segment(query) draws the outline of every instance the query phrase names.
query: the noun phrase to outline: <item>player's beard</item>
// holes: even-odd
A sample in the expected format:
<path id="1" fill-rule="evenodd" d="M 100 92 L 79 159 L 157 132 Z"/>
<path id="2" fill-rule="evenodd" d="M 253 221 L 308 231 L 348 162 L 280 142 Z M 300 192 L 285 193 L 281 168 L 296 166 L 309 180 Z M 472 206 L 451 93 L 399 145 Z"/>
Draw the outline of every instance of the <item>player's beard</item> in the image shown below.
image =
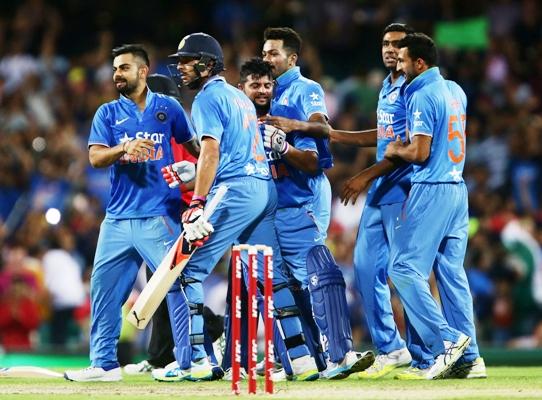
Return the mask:
<path id="1" fill-rule="evenodd" d="M 125 96 L 129 96 L 130 95 L 136 90 L 137 86 L 137 80 L 132 81 L 132 82 L 126 79 L 120 79 L 114 82 L 116 83 L 123 82 L 125 83 L 125 85 L 119 88 L 115 85 L 118 92 Z"/>
<path id="2" fill-rule="evenodd" d="M 268 103 L 261 105 L 254 102 L 254 105 L 258 116 L 262 116 L 267 114 L 268 113 L 270 108 L 270 104 Z"/>

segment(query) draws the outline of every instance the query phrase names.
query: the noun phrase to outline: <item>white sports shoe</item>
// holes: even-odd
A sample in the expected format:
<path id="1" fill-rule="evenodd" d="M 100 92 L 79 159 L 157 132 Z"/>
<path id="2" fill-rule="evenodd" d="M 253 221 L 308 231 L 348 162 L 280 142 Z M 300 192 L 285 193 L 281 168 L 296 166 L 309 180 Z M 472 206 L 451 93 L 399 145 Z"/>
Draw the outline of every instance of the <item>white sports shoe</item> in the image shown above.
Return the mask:
<path id="1" fill-rule="evenodd" d="M 185 380 L 178 377 L 177 376 L 177 380 L 175 377 L 177 374 L 176 370 L 180 370 L 179 364 L 175 361 L 162 368 L 158 368 L 151 370 L 151 374 L 154 379 L 158 381 L 176 381 Z"/>
<path id="2" fill-rule="evenodd" d="M 482 357 L 478 357 L 472 361 L 459 364 L 458 363 L 454 364 L 450 370 L 445 374 L 444 378 L 447 379 L 474 379 L 487 378 L 487 373 L 484 360 Z"/>
<path id="3" fill-rule="evenodd" d="M 432 367 L 433 371 L 435 374 L 432 379 L 440 379 L 444 377 L 447 371 L 449 371 L 457 361 L 463 355 L 471 341 L 470 337 L 464 334 L 460 334 L 459 339 L 455 342 L 444 341 L 445 348 L 445 352 L 436 358 L 435 363 Z"/>
<path id="4" fill-rule="evenodd" d="M 395 376 L 395 379 L 406 380 L 425 380 L 440 379 L 444 377 L 457 361 L 464 353 L 470 343 L 471 338 L 463 334 L 462 333 L 456 342 L 445 341 L 445 352 L 437 357 L 436 357 L 435 362 L 432 366 L 424 369 L 420 369 L 415 367 L 410 367 Z"/>
<path id="5" fill-rule="evenodd" d="M 280 382 L 288 380 L 288 376 L 283 368 L 276 369 L 275 367 L 271 375 L 271 380 L 274 382 Z"/>
<path id="6" fill-rule="evenodd" d="M 122 379 L 121 368 L 119 367 L 106 371 L 100 367 L 91 367 L 93 366 L 80 370 L 68 370 L 64 372 L 64 378 L 69 381 L 82 382 L 98 381 L 105 382 L 121 381 Z"/>
<path id="7" fill-rule="evenodd" d="M 304 356 L 293 360 L 291 362 L 293 373 L 292 380 L 301 381 L 311 381 L 315 380 L 319 378 L 319 372 L 314 359 L 309 355 Z"/>
<path id="8" fill-rule="evenodd" d="M 128 375 L 140 375 L 151 372 L 155 368 L 146 360 L 144 360 L 140 362 L 135 364 L 128 364 L 124 366 L 123 371 Z"/>
<path id="9" fill-rule="evenodd" d="M 223 380 L 230 381 L 232 380 L 232 368 L 230 368 L 225 371 L 224 372 Z M 240 367 L 240 378 L 241 380 L 245 380 L 246 379 L 248 375 L 246 371 L 243 367 Z"/>
<path id="10" fill-rule="evenodd" d="M 373 363 L 375 359 L 374 353 L 372 351 L 360 352 L 349 351 L 340 363 L 333 363 L 324 371 L 323 376 L 328 379 L 334 379 L 334 380 L 347 378 L 352 373 L 363 371 Z"/>
<path id="11" fill-rule="evenodd" d="M 196 362 L 192 362 L 191 366 L 190 379 L 188 380 L 197 381 L 201 381 L 199 380 L 208 381 L 213 380 L 218 378 L 218 376 L 215 376 L 215 369 L 217 369 L 217 375 L 219 370 L 220 377 L 222 377 L 223 373 L 219 366 L 211 364 L 207 358 L 203 358 Z"/>
<path id="12" fill-rule="evenodd" d="M 375 360 L 371 366 L 358 374 L 358 378 L 363 379 L 377 379 L 386 375 L 398 367 L 408 366 L 411 362 L 412 358 L 407 348 L 402 348 L 386 354 L 380 354 L 376 356 Z"/>

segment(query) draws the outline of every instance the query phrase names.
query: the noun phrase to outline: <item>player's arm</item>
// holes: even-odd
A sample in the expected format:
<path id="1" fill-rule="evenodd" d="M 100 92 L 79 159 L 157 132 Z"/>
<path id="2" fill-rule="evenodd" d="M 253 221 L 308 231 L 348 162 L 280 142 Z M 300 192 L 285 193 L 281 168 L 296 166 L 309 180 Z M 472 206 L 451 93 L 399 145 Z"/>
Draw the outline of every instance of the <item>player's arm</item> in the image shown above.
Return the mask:
<path id="1" fill-rule="evenodd" d="M 309 149 L 305 150 L 301 150 L 296 148 L 287 141 L 285 132 L 271 125 L 265 124 L 263 133 L 264 139 L 264 147 L 268 148 L 281 155 L 282 158 L 292 166 L 299 170 L 308 174 L 317 174 L 319 170 L 319 164 L 318 153 Z"/>
<path id="2" fill-rule="evenodd" d="M 329 137 L 329 132 L 331 128 L 327 121 L 326 116 L 320 113 L 314 113 L 309 117 L 308 121 L 302 121 L 294 119 L 290 119 L 285 117 L 267 115 L 263 118 L 263 122 L 274 126 L 287 133 L 294 131 L 298 131 L 308 136 L 319 138 L 325 138 Z"/>
<path id="3" fill-rule="evenodd" d="M 276 116 L 266 116 L 264 121 L 282 130 L 287 133 L 294 130 L 299 131 L 308 136 L 316 138 L 328 139 L 332 142 L 348 145 L 352 145 L 362 147 L 374 147 L 377 143 L 377 130 L 373 129 L 356 131 L 346 131 L 333 129 L 322 114 L 317 113 L 312 115 L 308 122 L 302 121 Z"/>
<path id="4" fill-rule="evenodd" d="M 331 143 L 338 143 L 347 145 L 351 145 L 361 147 L 375 147 L 377 144 L 377 129 L 373 129 L 356 131 L 335 130 L 332 127 L 329 132 L 329 138 Z"/>
<path id="5" fill-rule="evenodd" d="M 292 166 L 299 170 L 308 174 L 317 174 L 319 171 L 318 153 L 313 151 L 309 151 L 299 150 L 292 146 L 289 146 L 289 149 L 287 153 L 283 155 L 283 158 Z"/>
<path id="6" fill-rule="evenodd" d="M 212 137 L 208 136 L 203 136 L 201 144 L 201 149 L 197 165 L 197 171 L 194 192 L 194 198 L 198 198 L 200 197 L 205 198 L 209 192 L 215 179 L 220 157 L 219 145 L 220 145 L 218 141 Z"/>
<path id="7" fill-rule="evenodd" d="M 404 162 L 396 159 L 392 160 L 388 159 L 384 159 L 379 162 L 372 165 L 365 169 L 346 181 L 341 196 L 341 202 L 346 206 L 351 199 L 353 205 L 356 201 L 356 200 L 361 193 L 366 190 L 369 186 L 376 178 L 389 174 L 400 166 Z"/>
<path id="8" fill-rule="evenodd" d="M 397 158 L 410 163 L 420 164 L 426 161 L 430 155 L 432 136 L 426 135 L 415 135 L 412 139 L 410 143 L 404 143 L 398 135 L 395 142 L 390 142 L 387 146 L 385 154 L 385 157 L 392 160 Z"/>
<path id="9" fill-rule="evenodd" d="M 125 154 L 138 157 L 143 154 L 149 154 L 154 147 L 154 142 L 149 139 L 133 139 L 135 140 L 126 141 L 115 146 L 111 147 L 99 144 L 92 144 L 89 148 L 89 161 L 93 168 L 104 168 L 110 166 L 118 160 Z"/>

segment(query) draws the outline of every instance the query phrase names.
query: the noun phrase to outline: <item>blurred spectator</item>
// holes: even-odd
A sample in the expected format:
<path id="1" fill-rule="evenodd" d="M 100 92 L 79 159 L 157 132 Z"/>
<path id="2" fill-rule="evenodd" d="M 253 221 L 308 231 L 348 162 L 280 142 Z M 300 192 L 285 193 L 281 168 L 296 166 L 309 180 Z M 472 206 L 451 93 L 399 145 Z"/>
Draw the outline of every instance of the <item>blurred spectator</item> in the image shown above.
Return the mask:
<path id="1" fill-rule="evenodd" d="M 50 247 L 43 256 L 43 266 L 46 287 L 50 293 L 52 306 L 51 312 L 49 341 L 55 346 L 64 346 L 67 342 L 70 328 L 74 326 L 74 310 L 85 302 L 86 294 L 82 279 L 82 267 L 73 253 L 75 245 L 73 234 L 61 225 L 55 231 L 51 232 Z"/>
<path id="2" fill-rule="evenodd" d="M 29 256 L 25 248 L 18 244 L 9 244 L 2 249 L 2 254 L 0 274 L 0 344 L 7 350 L 30 350 L 33 346 L 35 341 L 33 335 L 40 325 L 46 314 L 47 299 L 43 290 L 42 277 L 39 265 L 35 265 L 36 260 Z"/>

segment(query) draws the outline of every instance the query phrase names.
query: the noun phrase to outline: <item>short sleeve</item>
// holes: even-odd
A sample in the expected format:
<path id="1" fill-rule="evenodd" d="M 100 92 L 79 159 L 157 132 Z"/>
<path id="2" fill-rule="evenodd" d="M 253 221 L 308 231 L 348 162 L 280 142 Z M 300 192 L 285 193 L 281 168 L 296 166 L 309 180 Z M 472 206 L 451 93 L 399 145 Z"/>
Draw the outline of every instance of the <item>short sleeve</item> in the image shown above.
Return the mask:
<path id="1" fill-rule="evenodd" d="M 314 138 L 302 135 L 297 133 L 292 133 L 293 137 L 291 141 L 294 147 L 299 150 L 306 151 L 313 151 L 317 153 L 318 153 L 318 150 L 316 142 Z"/>
<path id="2" fill-rule="evenodd" d="M 88 141 L 89 148 L 91 145 L 98 144 L 103 145 L 109 147 L 113 147 L 116 143 L 111 143 L 112 139 L 111 129 L 111 125 L 108 119 L 108 111 L 106 103 L 98 108 L 95 114 L 92 122 L 91 129 Z"/>
<path id="3" fill-rule="evenodd" d="M 316 83 L 305 85 L 301 93 L 300 100 L 301 105 L 304 113 L 308 120 L 311 115 L 318 113 L 325 115 L 327 118 L 327 110 L 325 104 L 325 97 L 324 92 L 320 85 Z"/>
<path id="4" fill-rule="evenodd" d="M 206 96 L 195 99 L 192 111 L 192 116 L 195 130 L 199 140 L 204 136 L 209 136 L 220 142 L 224 131 L 223 112 L 219 102 L 217 98 L 213 96 Z"/>
<path id="5" fill-rule="evenodd" d="M 417 95 L 412 97 L 407 109 L 407 116 L 408 126 L 410 134 L 410 138 L 417 135 L 433 136 L 435 124 L 435 118 L 436 114 L 434 105 L 427 96 Z"/>

